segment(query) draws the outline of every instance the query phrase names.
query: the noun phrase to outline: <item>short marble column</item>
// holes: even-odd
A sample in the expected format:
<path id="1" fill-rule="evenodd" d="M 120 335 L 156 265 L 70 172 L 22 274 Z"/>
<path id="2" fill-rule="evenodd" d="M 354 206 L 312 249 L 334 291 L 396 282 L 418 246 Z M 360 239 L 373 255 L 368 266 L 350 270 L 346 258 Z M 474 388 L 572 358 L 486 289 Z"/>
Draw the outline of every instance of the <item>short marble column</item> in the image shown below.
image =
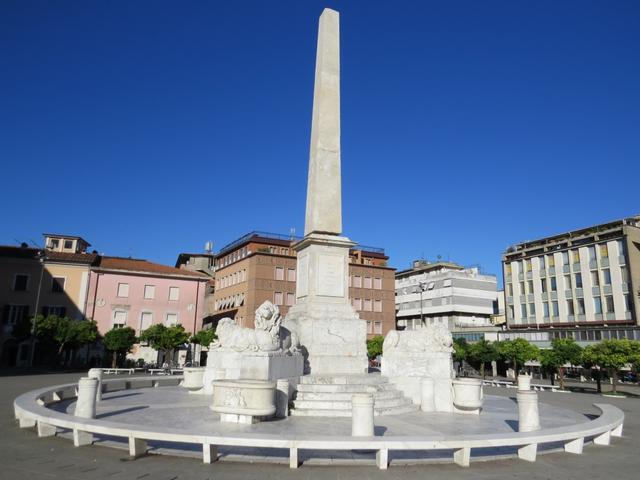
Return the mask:
<path id="1" fill-rule="evenodd" d="M 94 378 L 98 380 L 98 384 L 96 392 L 96 401 L 99 402 L 102 400 L 102 369 L 98 368 L 93 368 L 89 370 L 88 375 L 89 378 Z"/>
<path id="2" fill-rule="evenodd" d="M 517 390 L 520 391 L 529 391 L 531 388 L 531 376 L 527 375 L 518 375 L 517 380 Z"/>
<path id="3" fill-rule="evenodd" d="M 435 411 L 435 391 L 434 393 L 435 386 L 434 379 L 424 377 L 421 381 L 421 402 L 420 407 L 421 411 L 426 412 L 431 412 Z"/>
<path id="4" fill-rule="evenodd" d="M 538 394 L 534 391 L 529 390 L 527 391 L 517 391 L 518 415 L 518 431 L 523 432 L 535 431 L 540 429 L 539 413 L 538 406 Z"/>
<path id="5" fill-rule="evenodd" d="M 364 393 L 365 394 L 356 394 L 352 395 L 352 436 L 374 436 L 374 399 L 373 395 Z"/>
<path id="6" fill-rule="evenodd" d="M 289 380 L 285 379 L 278 379 L 276 385 L 276 418 L 285 418 L 288 416 L 289 396 Z"/>
<path id="7" fill-rule="evenodd" d="M 96 378 L 83 377 L 79 379 L 78 388 L 78 393 L 74 415 L 83 418 L 95 418 L 96 410 L 96 399 L 97 395 L 98 381 Z"/>

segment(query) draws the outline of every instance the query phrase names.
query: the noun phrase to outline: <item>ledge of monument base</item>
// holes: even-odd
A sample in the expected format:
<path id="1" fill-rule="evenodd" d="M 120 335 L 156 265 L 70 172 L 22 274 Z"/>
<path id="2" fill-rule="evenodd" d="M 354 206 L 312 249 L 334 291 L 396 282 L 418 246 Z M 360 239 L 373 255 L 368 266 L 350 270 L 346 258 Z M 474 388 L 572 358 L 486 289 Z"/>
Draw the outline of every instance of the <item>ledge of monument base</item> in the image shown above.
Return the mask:
<path id="1" fill-rule="evenodd" d="M 384 353 L 382 360 L 381 371 L 382 375 L 387 376 L 391 378 L 399 376 L 424 377 L 441 378 L 452 378 L 453 374 L 452 367 L 451 356 L 448 352 L 415 353 L 396 352 L 392 353 Z"/>

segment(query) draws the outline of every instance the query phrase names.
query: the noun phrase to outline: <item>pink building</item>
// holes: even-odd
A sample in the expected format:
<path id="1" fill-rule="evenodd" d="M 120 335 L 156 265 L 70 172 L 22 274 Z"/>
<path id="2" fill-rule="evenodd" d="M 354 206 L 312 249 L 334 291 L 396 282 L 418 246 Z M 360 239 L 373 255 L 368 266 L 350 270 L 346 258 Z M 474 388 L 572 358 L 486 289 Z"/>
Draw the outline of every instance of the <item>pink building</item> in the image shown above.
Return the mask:
<path id="1" fill-rule="evenodd" d="M 209 277 L 201 273 L 175 268 L 138 259 L 111 257 L 101 257 L 98 264 L 91 269 L 90 276 L 86 317 L 96 321 L 101 335 L 114 328 L 128 326 L 135 329 L 137 335 L 153 324 L 162 323 L 166 326 L 180 324 L 189 332 L 193 333 L 201 329 L 205 306 L 205 292 Z M 156 362 L 156 352 L 148 347 L 140 345 L 135 348 L 130 357 L 135 359 L 142 358 L 149 363 Z"/>

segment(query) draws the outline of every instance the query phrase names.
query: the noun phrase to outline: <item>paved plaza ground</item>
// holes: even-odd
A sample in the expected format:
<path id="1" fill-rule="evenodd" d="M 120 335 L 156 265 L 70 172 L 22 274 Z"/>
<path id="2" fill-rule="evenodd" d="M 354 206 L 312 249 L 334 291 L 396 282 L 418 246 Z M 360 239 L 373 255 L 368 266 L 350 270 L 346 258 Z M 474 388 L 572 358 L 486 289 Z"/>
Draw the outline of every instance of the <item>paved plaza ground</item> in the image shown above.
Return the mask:
<path id="1" fill-rule="evenodd" d="M 605 398 L 590 392 L 593 386 L 587 386 L 586 393 L 540 393 L 540 401 L 548 405 L 572 409 L 583 414 L 596 414 L 591 403 L 611 403 L 621 408 L 626 414 L 623 438 L 613 438 L 611 447 L 588 445 L 581 456 L 559 453 L 540 455 L 534 464 L 514 459 L 488 462 L 474 462 L 468 470 L 453 464 L 391 466 L 387 472 L 380 471 L 374 466 L 324 466 L 305 464 L 297 471 L 281 465 L 220 462 L 208 466 L 197 459 L 151 455 L 130 461 L 125 451 L 98 446 L 75 448 L 69 440 L 52 437 L 39 439 L 33 429 L 20 430 L 13 418 L 12 401 L 20 393 L 40 387 L 77 381 L 81 374 L 43 374 L 0 377 L 0 463 L 0 479 L 44 478 L 85 479 L 142 479 L 285 478 L 347 479 L 352 478 L 389 478 L 504 479 L 508 478 L 547 479 L 602 479 L 614 477 L 618 479 L 637 478 L 640 470 L 640 457 L 637 450 L 637 440 L 640 436 L 640 398 L 629 397 L 625 399 Z M 486 395 L 515 396 L 514 390 L 486 387 Z M 632 394 L 640 393 L 636 387 L 625 387 Z"/>

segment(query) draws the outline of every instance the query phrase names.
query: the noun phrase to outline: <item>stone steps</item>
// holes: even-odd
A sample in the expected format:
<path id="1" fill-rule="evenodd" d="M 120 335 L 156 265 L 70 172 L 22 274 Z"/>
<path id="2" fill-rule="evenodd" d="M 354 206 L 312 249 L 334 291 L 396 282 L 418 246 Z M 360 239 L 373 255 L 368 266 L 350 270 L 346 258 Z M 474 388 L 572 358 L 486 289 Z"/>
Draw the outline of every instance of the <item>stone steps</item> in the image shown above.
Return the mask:
<path id="1" fill-rule="evenodd" d="M 356 374 L 354 375 L 311 375 L 303 376 L 298 384 L 296 397 L 293 403 L 294 407 L 290 412 L 292 416 L 336 416 L 347 417 L 351 416 L 351 396 L 356 393 L 371 393 L 374 397 L 374 415 L 388 415 L 412 412 L 419 408 L 402 395 L 387 379 L 379 374 Z"/>

